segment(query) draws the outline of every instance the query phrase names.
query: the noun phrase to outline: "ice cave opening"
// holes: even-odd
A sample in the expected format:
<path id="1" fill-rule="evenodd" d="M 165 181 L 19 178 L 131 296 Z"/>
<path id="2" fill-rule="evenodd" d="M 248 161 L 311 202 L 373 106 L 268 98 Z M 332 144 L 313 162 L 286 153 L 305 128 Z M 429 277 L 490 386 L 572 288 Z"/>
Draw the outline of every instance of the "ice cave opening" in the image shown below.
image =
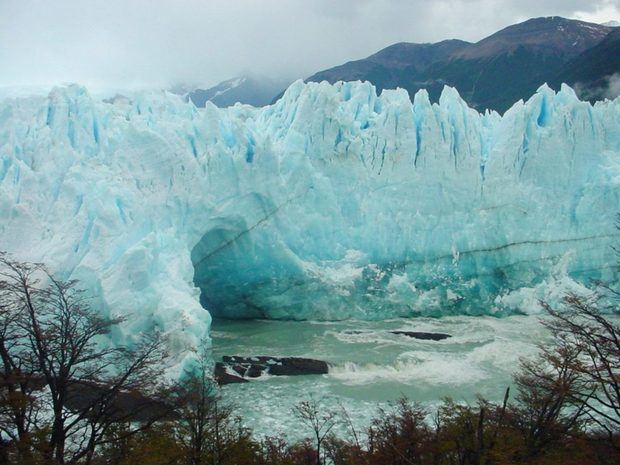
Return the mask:
<path id="1" fill-rule="evenodd" d="M 191 258 L 194 269 L 194 283 L 201 291 L 199 303 L 215 317 L 242 318 L 257 318 L 266 316 L 262 309 L 251 301 L 252 296 L 261 284 L 260 279 L 265 273 L 264 266 L 268 266 L 263 255 L 258 253 L 260 247 L 249 238 L 246 223 L 242 217 L 231 217 L 215 220 L 213 227 L 206 232 L 191 251 Z"/>

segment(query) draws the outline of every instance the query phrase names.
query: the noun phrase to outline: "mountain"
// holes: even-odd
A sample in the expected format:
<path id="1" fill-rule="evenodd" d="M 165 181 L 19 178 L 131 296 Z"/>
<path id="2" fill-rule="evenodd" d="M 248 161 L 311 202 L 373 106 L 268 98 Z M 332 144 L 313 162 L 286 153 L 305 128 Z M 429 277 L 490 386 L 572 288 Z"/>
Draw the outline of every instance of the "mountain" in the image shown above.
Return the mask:
<path id="1" fill-rule="evenodd" d="M 269 104 L 273 98 L 272 97 L 292 82 L 288 80 L 278 80 L 253 76 L 242 76 L 221 82 L 215 86 L 207 89 L 194 89 L 187 93 L 187 98 L 193 102 L 197 107 L 204 107 L 208 100 L 219 107 L 226 107 L 231 106 L 238 102 L 254 106 L 259 107 Z"/>
<path id="2" fill-rule="evenodd" d="M 412 97 L 421 88 L 427 89 L 433 101 L 438 99 L 445 84 L 456 87 L 465 100 L 477 110 L 492 109 L 503 112 L 519 99 L 525 99 L 532 95 L 542 83 L 553 80 L 568 62 L 599 43 L 614 29 L 607 26 L 557 17 L 531 19 L 522 23 L 510 26 L 476 43 L 454 40 L 448 40 L 431 44 L 399 43 L 386 48 L 364 59 L 350 62 L 312 75 L 306 80 L 317 82 L 324 80 L 333 83 L 337 81 L 368 80 L 380 89 L 401 87 L 407 90 Z"/>
<path id="3" fill-rule="evenodd" d="M 433 65 L 444 62 L 450 58 L 453 54 L 471 45 L 467 42 L 458 40 L 448 40 L 433 44 L 396 43 L 362 60 L 353 61 L 315 74 L 306 80 L 310 82 L 320 82 L 324 80 L 333 83 L 340 80 L 345 81 L 364 80 L 372 82 L 379 89 L 403 87 L 402 83 L 407 82 L 417 76 L 425 76 L 428 69 Z"/>
<path id="4" fill-rule="evenodd" d="M 620 167 L 609 154 L 620 151 L 620 100 L 594 106 L 579 100 L 567 86 L 557 94 L 545 86 L 501 116 L 494 112 L 481 114 L 468 107 L 454 89 L 446 87 L 435 106 L 421 90 L 411 99 L 405 90 L 384 91 L 379 97 L 371 83 L 304 83 L 297 80 L 275 105 L 263 108 L 233 107 L 223 110 L 210 105 L 203 110 L 168 92 L 135 93 L 108 103 L 94 98 L 81 86 L 56 88 L 47 96 L 0 100 L 0 242 L 2 249 L 23 260 L 46 263 L 64 279 L 78 278 L 105 316 L 127 316 L 110 338 L 122 344 L 144 331 L 163 331 L 168 336 L 170 357 L 183 368 L 191 366 L 192 354 L 208 335 L 210 316 L 285 319 L 384 319 L 398 316 L 535 312 L 539 299 L 552 299 L 595 279 L 617 282 L 616 257 L 610 250 L 619 238 L 614 223 L 620 192 Z"/>
<path id="5" fill-rule="evenodd" d="M 615 28 L 600 43 L 585 51 L 565 65 L 552 82 L 553 87 L 558 88 L 563 81 L 574 87 L 581 97 L 591 101 L 600 100 L 604 98 L 614 98 L 620 94 L 620 28 Z"/>

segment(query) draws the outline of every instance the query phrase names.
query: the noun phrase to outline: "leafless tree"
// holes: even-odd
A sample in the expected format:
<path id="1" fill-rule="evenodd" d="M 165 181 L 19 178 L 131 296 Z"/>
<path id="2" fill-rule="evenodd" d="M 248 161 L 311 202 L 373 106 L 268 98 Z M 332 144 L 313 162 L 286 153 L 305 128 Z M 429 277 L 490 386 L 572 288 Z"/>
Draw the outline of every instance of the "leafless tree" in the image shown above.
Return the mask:
<path id="1" fill-rule="evenodd" d="M 526 455 L 530 458 L 538 456 L 550 445 L 564 438 L 580 426 L 584 417 L 584 405 L 575 402 L 576 393 L 588 392 L 589 386 L 582 380 L 576 368 L 580 355 L 580 350 L 559 342 L 555 345 L 541 348 L 541 353 L 535 359 L 522 361 L 519 370 L 515 376 L 515 383 L 517 387 L 515 425 L 525 439 Z"/>
<path id="2" fill-rule="evenodd" d="M 18 387 L 22 393 L 37 384 L 41 391 L 35 410 L 46 413 L 39 416 L 35 427 L 40 431 L 49 430 L 43 455 L 46 463 L 57 464 L 90 463 L 97 448 L 102 444 L 111 425 L 129 421 L 133 425 L 125 434 L 132 434 L 170 413 L 167 404 L 155 397 L 167 391 L 161 387 L 155 369 L 165 356 L 161 337 L 156 334 L 144 338 L 130 347 L 116 347 L 105 343 L 105 337 L 124 319 L 102 317 L 92 309 L 85 294 L 78 289 L 76 281 L 59 281 L 41 265 L 17 262 L 3 253 L 0 257 L 0 285 L 2 304 L 4 332 L 1 339 L 5 379 L 11 376 L 5 392 Z M 33 409 L 31 405 L 8 417 L 16 431 L 31 426 Z"/>
<path id="3" fill-rule="evenodd" d="M 553 309 L 548 304 L 544 305 L 551 318 L 544 323 L 551 331 L 557 343 L 579 356 L 572 361 L 570 368 L 579 378 L 583 388 L 572 393 L 574 401 L 582 406 L 590 421 L 597 426 L 608 435 L 615 447 L 620 447 L 617 440 L 620 432 L 620 327 L 618 323 L 620 315 L 620 308 L 614 300 L 609 299 L 610 293 L 587 297 L 570 294 L 564 298 L 564 308 L 560 310 Z"/>
<path id="4" fill-rule="evenodd" d="M 204 360 L 195 371 L 190 372 L 182 384 L 180 395 L 181 399 L 179 430 L 179 439 L 184 445 L 188 455 L 188 461 L 190 465 L 201 465 L 206 463 L 206 452 L 209 447 L 214 448 L 214 462 L 219 463 L 220 449 L 217 445 L 219 441 L 221 420 L 229 416 L 231 411 L 217 407 L 217 391 Z"/>
<path id="5" fill-rule="evenodd" d="M 16 264 L 10 261 L 5 253 L 0 252 L 0 264 L 4 265 L 0 270 L 0 360 L 2 364 L 2 371 L 0 375 L 0 445 L 3 460 L 8 461 L 10 454 L 16 455 L 16 459 L 25 463 L 31 461 L 30 446 L 30 436 L 35 425 L 40 407 L 37 401 L 37 392 L 42 385 L 32 371 L 32 355 L 26 349 L 27 334 L 20 325 L 24 315 L 24 307 L 21 302 L 23 297 L 18 291 L 25 283 L 36 282 L 35 275 L 41 271 L 41 266 L 34 264 Z M 28 295 L 29 300 L 36 299 L 34 295 Z M 3 439 L 3 434 L 7 439 Z"/>
<path id="6" fill-rule="evenodd" d="M 598 287 L 591 295 L 583 296 L 572 293 L 566 295 L 560 308 L 554 307 L 546 302 L 540 302 L 550 317 L 542 322 L 550 331 L 554 338 L 551 348 L 544 350 L 542 355 L 544 366 L 555 368 L 560 386 L 556 386 L 555 390 L 563 395 L 562 401 L 569 401 L 577 407 L 572 411 L 585 415 L 590 422 L 606 434 L 615 448 L 620 450 L 620 345 L 620 292 L 616 285 L 596 281 Z M 530 366 L 529 372 L 533 375 L 537 370 Z M 620 230 L 620 214 L 616 228 Z M 615 252 L 620 256 L 620 249 L 614 248 Z M 541 374 L 545 371 L 539 368 L 537 373 Z"/>
<path id="7" fill-rule="evenodd" d="M 316 465 L 322 465 L 321 454 L 321 448 L 324 441 L 332 430 L 338 423 L 337 413 L 323 407 L 320 401 L 312 397 L 308 400 L 302 401 L 293 408 L 293 412 L 303 423 L 311 429 L 313 434 L 316 452 Z"/>
<path id="8" fill-rule="evenodd" d="M 198 360 L 198 365 L 192 370 L 186 373 L 185 379 L 180 383 L 178 394 L 178 406 L 177 413 L 178 417 L 175 423 L 178 441 L 182 444 L 186 452 L 188 465 L 214 465 L 233 464 L 237 460 L 242 460 L 241 456 L 249 451 L 243 449 L 250 441 L 249 431 L 240 425 L 240 421 L 234 414 L 234 406 L 221 400 L 216 383 L 212 375 L 212 366 L 206 352 Z"/>

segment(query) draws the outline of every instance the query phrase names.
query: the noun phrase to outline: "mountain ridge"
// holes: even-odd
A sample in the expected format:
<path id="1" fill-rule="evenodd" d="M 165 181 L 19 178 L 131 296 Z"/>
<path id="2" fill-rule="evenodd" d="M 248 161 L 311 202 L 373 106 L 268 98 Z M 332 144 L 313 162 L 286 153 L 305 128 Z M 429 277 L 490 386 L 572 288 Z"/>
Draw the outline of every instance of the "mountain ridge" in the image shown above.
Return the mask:
<path id="1" fill-rule="evenodd" d="M 475 43 L 454 39 L 421 44 L 403 42 L 391 45 L 365 58 L 320 71 L 307 78 L 305 82 L 366 80 L 374 84 L 379 90 L 401 87 L 412 96 L 422 88 L 427 89 L 432 101 L 437 101 L 445 84 L 455 87 L 467 102 L 481 112 L 489 108 L 504 113 L 514 102 L 530 97 L 542 83 L 550 82 L 558 89 L 557 77 L 570 62 L 597 45 L 609 34 L 614 31 L 614 27 L 554 16 L 530 19 L 507 27 Z"/>
<path id="2" fill-rule="evenodd" d="M 559 91 L 562 82 L 571 85 L 582 98 L 592 101 L 617 95 L 613 77 L 620 69 L 620 43 L 604 40 L 620 30 L 612 24 L 604 25 L 553 16 L 530 19 L 508 26 L 474 43 L 454 38 L 432 43 L 418 43 L 400 42 L 390 45 L 364 58 L 350 61 L 315 73 L 303 81 L 308 82 L 369 81 L 380 91 L 387 89 L 403 88 L 413 97 L 418 90 L 426 89 L 432 102 L 437 102 L 445 85 L 455 87 L 468 104 L 482 112 L 489 109 L 503 113 L 517 101 L 527 99 L 544 83 Z M 227 107 L 239 102 L 257 107 L 273 103 L 281 97 L 291 81 L 279 81 L 249 75 L 226 80 L 208 89 L 194 89 L 186 94 L 186 98 L 201 108 L 209 101 L 220 107 Z"/>
<path id="3" fill-rule="evenodd" d="M 586 99 L 592 102 L 598 100 L 615 97 L 620 89 L 620 28 L 615 28 L 597 45 L 585 51 L 567 64 L 552 82 L 552 87 L 557 88 L 563 81 L 576 88 L 581 98 Z M 619 82 L 619 89 L 613 89 L 615 80 Z"/>

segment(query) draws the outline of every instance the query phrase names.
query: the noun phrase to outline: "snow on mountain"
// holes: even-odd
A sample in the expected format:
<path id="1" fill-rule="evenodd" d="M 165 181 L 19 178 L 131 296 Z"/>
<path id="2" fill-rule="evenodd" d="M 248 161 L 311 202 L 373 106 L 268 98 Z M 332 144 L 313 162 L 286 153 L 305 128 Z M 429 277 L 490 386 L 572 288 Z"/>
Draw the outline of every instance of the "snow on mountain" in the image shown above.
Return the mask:
<path id="1" fill-rule="evenodd" d="M 113 339 L 125 342 L 141 331 L 164 330 L 179 368 L 192 361 L 192 350 L 207 341 L 211 316 L 303 319 L 388 318 L 393 316 L 534 312 L 537 298 L 593 278 L 613 279 L 616 259 L 610 248 L 619 238 L 613 222 L 620 205 L 620 100 L 591 104 L 580 101 L 566 85 L 557 94 L 544 85 L 526 102 L 518 102 L 502 116 L 494 112 L 481 114 L 468 107 L 453 88 L 445 88 L 438 104 L 431 104 L 425 90 L 417 93 L 412 103 L 404 90 L 384 91 L 379 97 L 370 83 L 305 84 L 298 80 L 275 105 L 257 109 L 245 105 L 219 109 L 209 103 L 202 110 L 169 93 L 141 93 L 105 102 L 93 99 L 82 86 L 55 88 L 47 97 L 13 98 L 0 101 L 0 247 L 20 259 L 47 262 L 60 276 L 80 279 L 95 298 L 93 303 L 105 315 L 130 315 Z"/>
<path id="2" fill-rule="evenodd" d="M 206 89 L 196 88 L 187 93 L 187 98 L 193 102 L 197 107 L 204 107 L 206 102 L 210 102 L 219 107 L 226 107 L 231 106 L 238 102 L 243 104 L 247 104 L 258 107 L 267 105 L 271 102 L 275 95 L 288 86 L 293 81 L 284 79 L 272 79 L 265 77 L 248 75 L 239 77 L 224 81 L 213 87 Z"/>
<path id="3" fill-rule="evenodd" d="M 198 89 L 193 90 L 188 93 L 188 97 L 199 107 L 204 107 L 207 101 L 212 101 L 218 97 L 231 91 L 238 87 L 248 79 L 244 77 L 238 77 L 224 81 L 206 90 Z"/>

